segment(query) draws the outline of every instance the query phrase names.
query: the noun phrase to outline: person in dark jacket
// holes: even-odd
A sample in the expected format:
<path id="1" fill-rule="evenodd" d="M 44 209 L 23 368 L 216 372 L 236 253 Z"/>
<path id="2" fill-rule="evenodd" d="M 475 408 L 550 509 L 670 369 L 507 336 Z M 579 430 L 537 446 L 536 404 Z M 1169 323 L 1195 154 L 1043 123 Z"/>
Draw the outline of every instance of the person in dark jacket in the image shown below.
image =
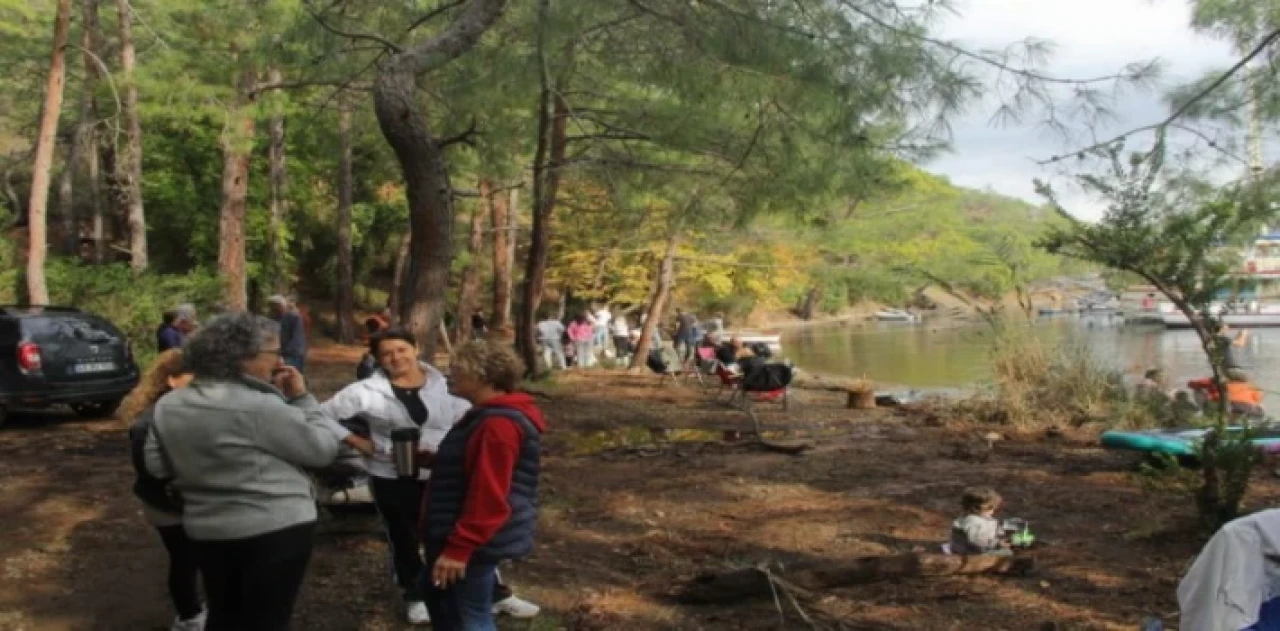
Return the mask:
<path id="1" fill-rule="evenodd" d="M 276 295 L 267 299 L 271 318 L 278 322 L 280 330 L 279 339 L 281 347 L 280 356 L 286 365 L 296 368 L 300 373 L 305 373 L 305 361 L 307 353 L 307 329 L 303 317 L 293 303 L 287 297 Z"/>
<path id="2" fill-rule="evenodd" d="M 157 339 L 157 352 L 162 353 L 171 349 L 180 348 L 182 343 L 183 335 L 178 326 L 179 315 L 177 311 L 166 311 L 162 317 L 162 325 L 158 328 L 156 333 Z"/>
<path id="3" fill-rule="evenodd" d="M 436 631 L 496 631 L 491 599 L 497 563 L 522 557 L 532 551 L 538 504 L 537 494 L 540 460 L 540 439 L 547 426 L 532 397 L 516 391 L 525 367 L 510 347 L 491 341 L 473 341 L 458 349 L 451 362 L 449 384 L 452 393 L 471 402 L 473 406 L 446 434 L 434 457 L 422 515 L 422 538 L 426 551 L 426 564 L 420 582 Z"/>
<path id="4" fill-rule="evenodd" d="M 118 412 L 119 419 L 130 422 L 129 433 L 131 458 L 136 474 L 133 491 L 141 503 L 144 518 L 158 533 L 169 555 L 168 590 L 177 615 L 170 629 L 174 631 L 201 631 L 204 627 L 206 614 L 200 598 L 197 579 L 198 573 L 197 549 L 185 533 L 182 521 L 182 499 L 169 480 L 152 476 L 145 468 L 145 443 L 153 425 L 155 403 L 169 391 L 184 387 L 192 380 L 192 374 L 184 365 L 181 350 L 169 349 L 160 354 L 136 387 L 123 402 Z"/>

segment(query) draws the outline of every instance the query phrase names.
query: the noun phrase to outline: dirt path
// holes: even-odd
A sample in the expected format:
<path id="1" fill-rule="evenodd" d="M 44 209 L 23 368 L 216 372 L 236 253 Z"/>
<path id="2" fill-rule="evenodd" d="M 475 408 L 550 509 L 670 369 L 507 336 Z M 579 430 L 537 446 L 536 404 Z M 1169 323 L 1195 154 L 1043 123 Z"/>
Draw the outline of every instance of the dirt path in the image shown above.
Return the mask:
<path id="1" fill-rule="evenodd" d="M 773 430 L 804 426 L 817 448 L 800 457 L 765 453 L 720 440 L 724 430 L 745 427 L 743 415 L 711 402 L 695 388 L 660 387 L 651 375 L 566 375 L 550 388 L 542 518 L 537 552 L 506 572 L 520 593 L 546 606 L 547 614 L 532 622 L 504 621 L 503 629 L 806 629 L 789 604 L 782 615 L 772 600 L 729 607 L 680 607 L 661 597 L 671 586 L 701 571 L 769 560 L 840 559 L 867 554 L 932 549 L 945 538 L 961 488 L 989 483 L 1006 496 L 1008 515 L 1026 518 L 1040 537 L 1053 544 L 1039 553 L 1040 574 L 1025 579 L 970 578 L 911 580 L 833 591 L 823 599 L 801 605 L 817 622 L 852 629 L 1036 629 L 1052 621 L 1058 629 L 1133 629 L 1143 615 L 1177 612 L 1172 590 L 1200 542 L 1180 533 L 1191 508 L 1177 495 L 1143 493 L 1125 458 L 1096 449 L 1088 437 L 1002 440 L 984 461 L 971 430 L 943 427 L 918 416 L 843 411 L 835 398 L 803 392 L 789 413 L 767 405 L 761 419 Z M 157 538 L 145 525 L 128 489 L 132 478 L 122 427 L 110 421 L 80 422 L 58 413 L 18 416 L 0 435 L 0 630 L 163 629 L 171 616 L 163 588 L 164 556 Z M 369 630 L 401 629 L 374 517 L 350 513 L 325 520 L 295 619 L 300 629 Z M 317 392 L 329 392 L 349 378 L 357 349 L 319 348 L 308 361 Z M 1255 488 L 1253 506 L 1268 506 L 1280 497 L 1280 485 L 1266 475 Z"/>

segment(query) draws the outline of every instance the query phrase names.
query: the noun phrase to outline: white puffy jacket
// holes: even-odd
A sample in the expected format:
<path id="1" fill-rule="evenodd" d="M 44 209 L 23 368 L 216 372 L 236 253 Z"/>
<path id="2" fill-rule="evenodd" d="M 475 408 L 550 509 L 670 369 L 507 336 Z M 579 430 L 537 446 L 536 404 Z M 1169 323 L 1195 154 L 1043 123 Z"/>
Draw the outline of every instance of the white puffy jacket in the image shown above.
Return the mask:
<path id="1" fill-rule="evenodd" d="M 376 454 L 362 458 L 369 475 L 385 478 L 395 478 L 396 474 L 391 455 L 391 432 L 396 429 L 416 427 L 404 406 L 393 393 L 390 381 L 382 371 L 378 370 L 368 378 L 348 385 L 319 407 L 331 431 L 342 441 L 353 432 L 341 425 L 339 421 L 358 417 L 368 423 Z M 423 368 L 427 375 L 427 381 L 419 393 L 428 411 L 428 419 L 420 428 L 421 433 L 419 444 L 421 449 L 435 451 L 449 430 L 471 406 L 468 402 L 449 393 L 444 375 L 428 364 L 422 363 Z M 424 480 L 429 477 L 429 471 L 424 470 L 419 477 Z"/>

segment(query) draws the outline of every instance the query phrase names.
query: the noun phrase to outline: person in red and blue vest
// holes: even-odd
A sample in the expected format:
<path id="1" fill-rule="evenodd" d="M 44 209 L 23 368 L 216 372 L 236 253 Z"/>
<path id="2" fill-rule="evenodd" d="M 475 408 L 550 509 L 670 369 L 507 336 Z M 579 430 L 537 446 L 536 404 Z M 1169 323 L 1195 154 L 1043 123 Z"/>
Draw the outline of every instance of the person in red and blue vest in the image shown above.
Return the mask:
<path id="1" fill-rule="evenodd" d="M 435 631 L 496 631 L 492 597 L 496 567 L 501 561 L 523 557 L 532 551 L 538 508 L 537 492 L 540 463 L 540 439 L 547 426 L 531 395 L 516 391 L 526 368 L 514 351 L 499 342 L 479 340 L 461 346 L 450 361 L 449 391 L 474 405 L 443 438 L 432 460 L 432 473 L 424 499 L 421 527 L 427 562 L 419 580 Z"/>

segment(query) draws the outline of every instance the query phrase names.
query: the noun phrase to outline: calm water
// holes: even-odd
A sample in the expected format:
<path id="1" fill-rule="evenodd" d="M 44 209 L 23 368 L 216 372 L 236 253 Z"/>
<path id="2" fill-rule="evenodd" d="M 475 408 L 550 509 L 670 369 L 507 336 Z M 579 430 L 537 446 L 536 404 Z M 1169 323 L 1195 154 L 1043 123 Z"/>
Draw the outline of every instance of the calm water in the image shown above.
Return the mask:
<path id="1" fill-rule="evenodd" d="M 977 325 L 959 328 L 935 328 L 927 323 L 919 325 L 877 323 L 858 326 L 838 324 L 786 331 L 782 341 L 784 353 L 799 366 L 812 372 L 870 378 L 877 382 L 925 389 L 958 388 L 979 383 L 988 378 L 991 338 L 988 328 Z M 1129 374 L 1139 375 L 1149 367 L 1163 368 L 1173 384 L 1183 384 L 1189 379 L 1208 375 L 1208 366 L 1193 330 L 1166 331 L 1162 326 L 1118 326 L 1117 321 L 1101 316 L 1044 318 L 1032 326 L 1036 335 L 1050 341 L 1074 339 L 1086 344 L 1102 360 Z M 1246 346 L 1235 351 L 1257 384 L 1264 389 L 1280 392 L 1280 329 L 1252 329 Z"/>

